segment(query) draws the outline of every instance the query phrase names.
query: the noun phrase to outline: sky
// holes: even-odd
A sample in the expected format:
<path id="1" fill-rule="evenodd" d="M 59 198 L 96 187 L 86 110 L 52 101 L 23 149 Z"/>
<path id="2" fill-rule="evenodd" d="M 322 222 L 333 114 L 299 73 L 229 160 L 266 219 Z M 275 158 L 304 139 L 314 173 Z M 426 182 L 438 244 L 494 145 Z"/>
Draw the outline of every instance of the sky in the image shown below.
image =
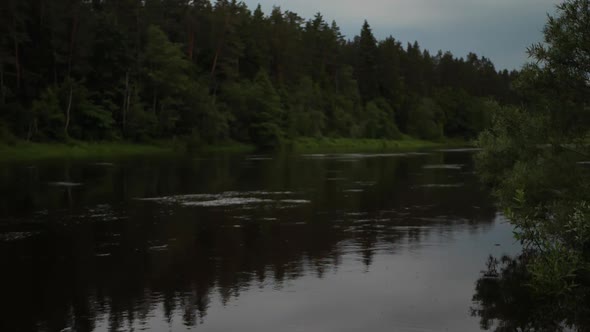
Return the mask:
<path id="1" fill-rule="evenodd" d="M 543 41 L 542 29 L 547 19 L 547 13 L 553 14 L 558 0 L 243 0 L 253 10 L 259 2 L 267 15 L 275 4 L 283 10 L 290 10 L 307 19 L 312 18 L 317 12 L 321 13 L 327 22 L 336 21 L 347 39 L 351 39 L 359 33 L 361 25 L 365 19 L 369 22 L 376 37 L 382 39 L 390 35 L 403 43 L 418 41 L 421 47 L 435 53 L 439 50 L 450 51 L 457 57 L 465 57 L 470 51 L 491 59 L 497 69 L 518 69 L 527 61 L 526 48 L 534 43 Z"/>

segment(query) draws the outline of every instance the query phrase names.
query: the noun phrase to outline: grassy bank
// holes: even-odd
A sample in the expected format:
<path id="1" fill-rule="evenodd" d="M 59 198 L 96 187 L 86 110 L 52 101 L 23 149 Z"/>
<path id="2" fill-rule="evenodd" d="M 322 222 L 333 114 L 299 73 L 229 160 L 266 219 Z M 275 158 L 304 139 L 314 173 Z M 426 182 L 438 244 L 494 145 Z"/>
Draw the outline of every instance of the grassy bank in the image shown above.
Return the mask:
<path id="1" fill-rule="evenodd" d="M 101 142 L 97 143 L 81 142 L 76 141 L 68 143 L 41 143 L 19 142 L 10 145 L 4 144 L 0 144 L 0 161 L 25 160 L 53 159 L 58 158 L 70 158 L 74 159 L 104 157 L 116 157 L 173 153 L 176 149 L 174 145 L 156 144 L 138 144 L 123 142 Z"/>
<path id="2" fill-rule="evenodd" d="M 115 158 L 119 157 L 176 154 L 182 154 L 187 153 L 187 150 L 193 153 L 225 153 L 252 152 L 256 150 L 254 146 L 240 143 L 230 142 L 213 145 L 203 146 L 193 149 L 187 149 L 187 144 L 182 141 L 156 141 L 149 143 L 136 143 L 120 141 L 110 142 L 93 142 L 73 141 L 66 143 L 35 143 L 20 141 L 9 144 L 0 143 L 0 161 L 20 161 L 64 158 L 69 159 L 102 158 Z"/>
<path id="3" fill-rule="evenodd" d="M 299 138 L 291 142 L 290 149 L 295 152 L 302 153 L 325 152 L 372 152 L 423 150 L 437 148 L 457 146 L 469 146 L 468 142 L 460 140 L 453 140 L 431 141 L 421 140 L 409 137 L 405 137 L 399 140 L 363 139 L 335 138 Z"/>
<path id="4" fill-rule="evenodd" d="M 141 144 L 125 142 L 98 142 L 94 143 L 77 141 L 66 143 L 33 143 L 20 141 L 12 144 L 0 144 L 0 161 L 11 161 L 68 158 L 72 159 L 93 158 L 110 158 L 130 156 L 174 154 L 186 153 L 187 148 L 185 143 L 177 141 L 160 141 L 149 144 Z M 356 139 L 342 138 L 301 138 L 288 142 L 285 147 L 288 151 L 298 153 L 331 152 L 375 152 L 421 150 L 452 146 L 462 146 L 469 145 L 464 141 L 446 141 L 432 142 L 405 137 L 401 140 Z M 253 152 L 257 149 L 253 145 L 231 142 L 200 147 L 191 152 L 198 153 L 222 153 Z"/>

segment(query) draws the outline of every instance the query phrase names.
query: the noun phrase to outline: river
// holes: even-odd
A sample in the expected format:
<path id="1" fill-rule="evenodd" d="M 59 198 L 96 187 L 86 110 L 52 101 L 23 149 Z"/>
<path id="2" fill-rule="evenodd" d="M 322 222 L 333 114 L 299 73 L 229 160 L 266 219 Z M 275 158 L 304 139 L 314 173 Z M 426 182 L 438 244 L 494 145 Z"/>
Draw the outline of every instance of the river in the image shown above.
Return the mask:
<path id="1" fill-rule="evenodd" d="M 476 281 L 481 278 L 488 256 L 514 255 L 519 251 L 510 227 L 496 209 L 489 192 L 478 182 L 472 163 L 473 151 L 459 149 L 410 153 L 274 155 L 212 154 L 203 156 L 155 157 L 67 161 L 61 160 L 20 163 L 0 163 L 0 253 L 1 331 L 452 331 L 477 331 L 482 328 L 474 300 Z"/>

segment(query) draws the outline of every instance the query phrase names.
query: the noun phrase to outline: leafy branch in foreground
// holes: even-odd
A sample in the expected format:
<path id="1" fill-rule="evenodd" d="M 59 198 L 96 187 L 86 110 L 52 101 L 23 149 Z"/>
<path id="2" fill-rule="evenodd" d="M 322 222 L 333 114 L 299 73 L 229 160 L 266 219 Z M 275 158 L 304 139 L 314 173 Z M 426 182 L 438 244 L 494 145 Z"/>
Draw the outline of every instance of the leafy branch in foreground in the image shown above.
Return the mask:
<path id="1" fill-rule="evenodd" d="M 526 249 L 534 252 L 527 265 L 532 276 L 532 284 L 539 292 L 554 295 L 570 295 L 574 290 L 589 286 L 590 241 L 590 170 L 587 166 L 587 159 L 590 152 L 588 142 L 590 123 L 590 29 L 590 0 L 568 0 L 558 6 L 558 15 L 550 18 L 544 30 L 545 38 L 544 43 L 532 46 L 528 52 L 537 63 L 526 65 L 515 85 L 520 96 L 524 102 L 520 108 L 505 107 L 494 115 L 491 128 L 480 134 L 478 142 L 483 151 L 477 156 L 477 164 L 484 181 L 492 185 L 501 206 L 505 209 L 507 217 L 516 227 L 516 236 Z"/>

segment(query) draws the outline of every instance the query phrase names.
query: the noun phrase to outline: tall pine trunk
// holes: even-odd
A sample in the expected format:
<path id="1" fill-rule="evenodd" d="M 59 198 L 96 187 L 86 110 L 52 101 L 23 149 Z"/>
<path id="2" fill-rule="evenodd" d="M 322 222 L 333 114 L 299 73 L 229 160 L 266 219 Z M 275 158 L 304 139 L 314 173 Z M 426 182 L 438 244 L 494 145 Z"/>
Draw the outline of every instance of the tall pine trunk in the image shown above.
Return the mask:
<path id="1" fill-rule="evenodd" d="M 157 98 L 157 89 L 154 89 L 153 101 L 153 105 L 152 109 L 154 114 L 156 114 Z"/>
<path id="2" fill-rule="evenodd" d="M 16 81 L 16 85 L 17 89 L 20 89 L 21 81 L 21 69 L 19 51 L 19 46 L 17 37 L 17 33 L 16 14 L 13 17 L 13 29 L 14 29 L 13 33 L 14 47 L 15 59 Z"/>
<path id="3" fill-rule="evenodd" d="M 4 80 L 4 66 L 3 62 L 0 62 L 0 105 L 4 105 L 6 100 L 6 96 Z"/>
<path id="4" fill-rule="evenodd" d="M 129 69 L 126 73 L 124 97 L 122 111 L 122 126 L 123 134 L 125 133 L 126 123 L 127 111 L 129 107 L 129 99 L 130 94 L 129 89 Z"/>
<path id="5" fill-rule="evenodd" d="M 66 111 L 66 120 L 64 130 L 66 138 L 70 137 L 69 136 L 69 127 L 71 116 L 70 117 L 71 111 L 72 102 L 73 96 L 73 85 L 70 81 L 70 89 L 69 94 L 68 103 Z"/>
<path id="6" fill-rule="evenodd" d="M 189 33 L 189 38 L 188 57 L 191 62 L 193 61 L 193 57 L 195 40 L 195 34 L 193 30 L 191 29 Z"/>
<path id="7" fill-rule="evenodd" d="M 72 68 L 73 57 L 74 51 L 75 41 L 78 29 L 79 21 L 79 16 L 77 13 L 73 20 L 72 24 L 70 42 L 69 52 L 68 59 L 68 69 L 67 76 L 70 77 Z"/>

